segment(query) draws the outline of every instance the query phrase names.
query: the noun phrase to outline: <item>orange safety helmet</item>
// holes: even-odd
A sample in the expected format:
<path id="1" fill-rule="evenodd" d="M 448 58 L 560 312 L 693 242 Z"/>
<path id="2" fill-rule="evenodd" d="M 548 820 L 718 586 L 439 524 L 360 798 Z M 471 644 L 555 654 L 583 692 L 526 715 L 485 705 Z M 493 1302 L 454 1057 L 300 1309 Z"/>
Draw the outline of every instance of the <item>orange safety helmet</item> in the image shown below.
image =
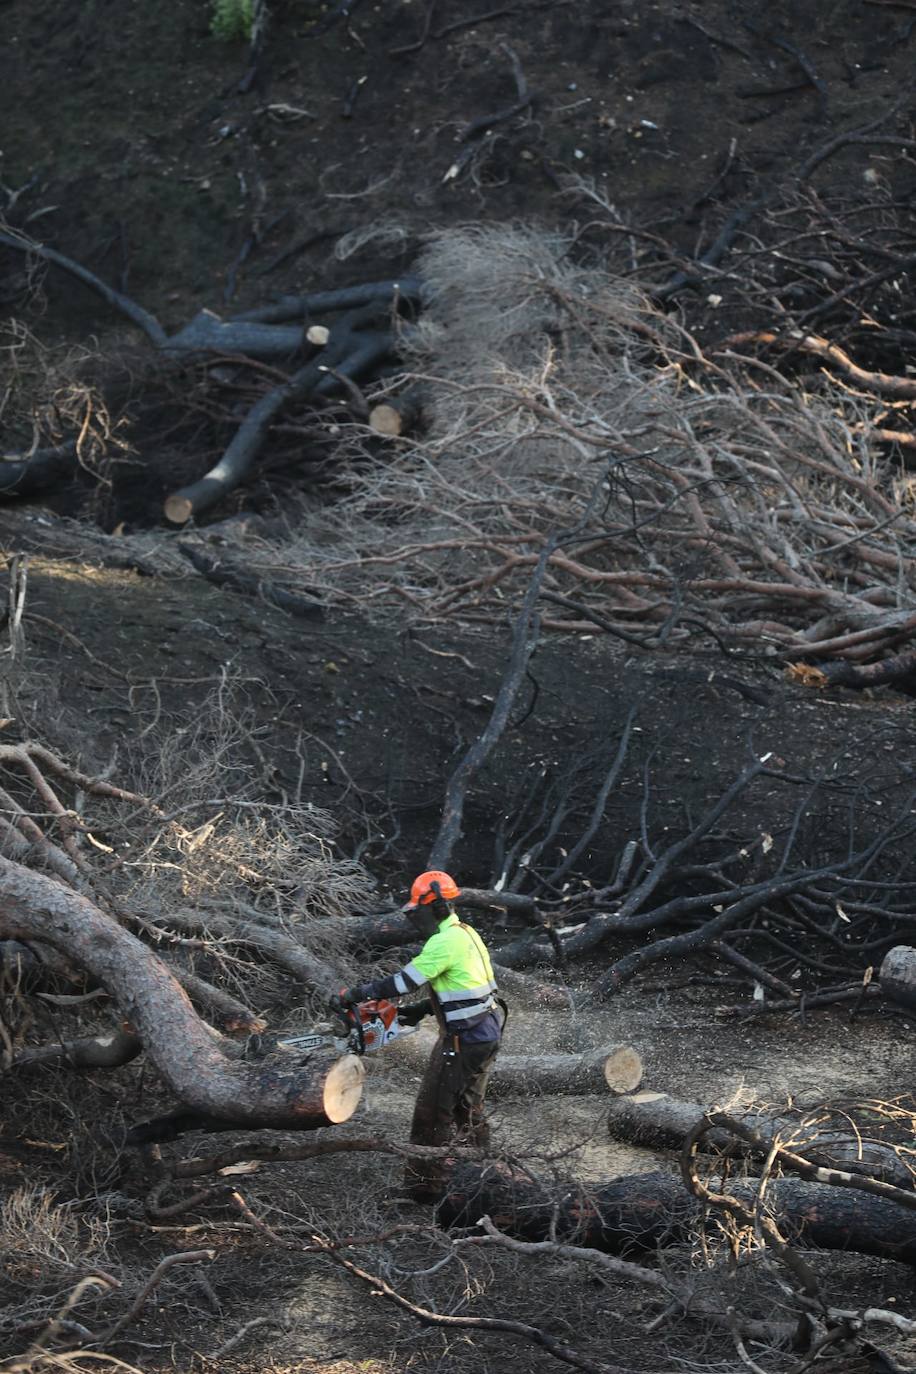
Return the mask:
<path id="1" fill-rule="evenodd" d="M 410 900 L 405 906 L 405 910 L 413 909 L 421 905 L 427 905 L 440 896 L 447 901 L 460 897 L 460 890 L 452 877 L 444 871 L 434 871 L 423 872 L 413 882 L 410 893 Z"/>

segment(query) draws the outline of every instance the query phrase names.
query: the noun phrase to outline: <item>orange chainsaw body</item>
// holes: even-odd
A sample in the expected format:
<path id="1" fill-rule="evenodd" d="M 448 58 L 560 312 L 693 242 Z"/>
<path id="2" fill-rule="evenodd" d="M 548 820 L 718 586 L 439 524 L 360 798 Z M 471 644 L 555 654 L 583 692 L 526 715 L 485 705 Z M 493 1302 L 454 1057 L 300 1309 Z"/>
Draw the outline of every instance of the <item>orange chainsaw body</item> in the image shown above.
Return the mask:
<path id="1" fill-rule="evenodd" d="M 398 1009 L 396 1004 L 386 999 L 376 999 L 357 1004 L 353 1009 L 353 1016 L 358 1017 L 362 1028 L 363 1052 L 370 1053 L 383 1048 L 391 1040 L 403 1033 L 404 1028 L 400 1028 L 398 1022 Z"/>
<path id="2" fill-rule="evenodd" d="M 358 1054 L 378 1052 L 397 1037 L 415 1032 L 417 1026 L 407 1026 L 399 1020 L 397 1004 L 387 999 L 374 999 L 347 1007 L 336 1013 L 346 1028 L 343 1034 L 334 1031 L 330 1025 L 317 1026 L 309 1033 L 284 1036 L 278 1043 L 281 1048 L 300 1052 L 326 1048 Z"/>

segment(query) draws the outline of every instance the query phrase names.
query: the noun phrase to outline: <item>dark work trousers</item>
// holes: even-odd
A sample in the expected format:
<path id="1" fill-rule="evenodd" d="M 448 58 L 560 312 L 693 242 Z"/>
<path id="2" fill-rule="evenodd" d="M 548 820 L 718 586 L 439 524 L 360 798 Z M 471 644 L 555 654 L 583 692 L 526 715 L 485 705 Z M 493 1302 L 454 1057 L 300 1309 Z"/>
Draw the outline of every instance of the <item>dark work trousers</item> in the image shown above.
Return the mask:
<path id="1" fill-rule="evenodd" d="M 456 1135 L 459 1143 L 485 1149 L 490 1144 L 490 1129 L 484 1113 L 484 1102 L 488 1081 L 499 1047 L 497 1040 L 463 1045 L 452 1036 L 446 1038 L 440 1035 L 433 1049 L 417 1095 L 410 1135 L 411 1144 L 434 1146 L 445 1145 Z M 413 1192 L 441 1193 L 446 1166 L 443 1159 L 408 1161 L 405 1172 L 405 1184 Z"/>

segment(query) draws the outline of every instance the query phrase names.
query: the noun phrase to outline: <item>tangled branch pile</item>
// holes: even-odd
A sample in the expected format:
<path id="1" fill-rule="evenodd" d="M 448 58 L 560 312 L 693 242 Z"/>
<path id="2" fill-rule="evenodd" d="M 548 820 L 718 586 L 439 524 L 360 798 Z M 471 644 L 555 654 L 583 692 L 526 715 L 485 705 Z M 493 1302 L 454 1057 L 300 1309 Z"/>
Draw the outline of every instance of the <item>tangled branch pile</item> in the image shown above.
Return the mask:
<path id="1" fill-rule="evenodd" d="M 186 1105 L 217 1118 L 259 1121 L 264 1109 L 280 1123 L 308 1128 L 336 1118 L 329 1106 L 342 1065 L 301 1063 L 296 1056 L 247 1065 L 236 1037 L 262 1032 L 268 1015 L 280 1023 L 298 1006 L 300 1018 L 350 968 L 336 919 L 372 893 L 372 881 L 360 865 L 335 853 L 332 817 L 295 795 L 267 803 L 250 725 L 233 707 L 230 684 L 224 682 L 192 726 L 161 721 L 155 739 L 133 741 L 137 758 L 122 767 L 147 790 L 134 791 L 76 768 L 34 739 L 0 747 L 0 870 L 5 892 L 0 931 L 0 1071 L 15 1074 L 43 1065 L 112 1069 L 145 1052 L 175 1096 Z"/>
<path id="2" fill-rule="evenodd" d="M 573 265 L 564 241 L 541 233 L 474 228 L 435 237 L 419 265 L 427 298 L 424 318 L 410 337 L 407 382 L 421 394 L 429 427 L 421 440 L 401 441 L 392 455 L 367 467 L 358 432 L 352 439 L 360 480 L 335 509 L 305 518 L 299 539 L 264 566 L 302 579 L 332 602 L 405 608 L 424 619 L 502 622 L 551 531 L 571 531 L 551 557 L 542 598 L 557 608 L 542 623 L 557 628 L 608 632 L 649 647 L 678 645 L 708 634 L 730 649 L 760 648 L 781 658 L 870 658 L 898 645 L 916 625 L 914 539 L 916 532 L 906 478 L 876 449 L 872 399 L 820 373 L 806 385 L 726 346 L 711 351 L 627 279 Z"/>

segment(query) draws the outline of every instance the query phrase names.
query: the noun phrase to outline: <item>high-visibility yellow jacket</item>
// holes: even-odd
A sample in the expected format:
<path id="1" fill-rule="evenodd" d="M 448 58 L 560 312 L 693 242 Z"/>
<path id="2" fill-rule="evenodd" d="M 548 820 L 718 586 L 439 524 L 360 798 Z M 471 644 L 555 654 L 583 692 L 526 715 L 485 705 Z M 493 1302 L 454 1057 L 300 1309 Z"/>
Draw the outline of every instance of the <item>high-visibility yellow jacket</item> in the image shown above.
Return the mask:
<path id="1" fill-rule="evenodd" d="M 446 1030 L 457 1034 L 476 1025 L 497 1007 L 496 993 L 497 987 L 489 954 L 481 936 L 451 912 L 440 924 L 438 930 L 428 938 L 419 954 L 399 971 L 360 989 L 361 995 L 369 997 L 403 996 L 429 984 Z"/>

